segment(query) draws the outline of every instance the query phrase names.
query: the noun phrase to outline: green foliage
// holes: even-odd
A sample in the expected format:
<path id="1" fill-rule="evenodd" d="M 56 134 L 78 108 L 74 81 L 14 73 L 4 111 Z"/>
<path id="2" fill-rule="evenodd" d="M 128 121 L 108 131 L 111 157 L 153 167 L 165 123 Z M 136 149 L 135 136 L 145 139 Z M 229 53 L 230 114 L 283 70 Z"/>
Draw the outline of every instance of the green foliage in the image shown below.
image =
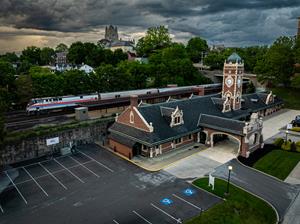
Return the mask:
<path id="1" fill-rule="evenodd" d="M 222 223 L 235 224 L 272 224 L 276 222 L 276 214 L 272 207 L 262 200 L 243 190 L 230 184 L 230 194 L 225 200 L 203 212 L 197 217 L 191 219 L 186 222 L 188 224 L 194 224 L 198 223 L 205 224 L 218 224 Z M 208 185 L 208 178 L 201 178 L 193 182 L 194 185 L 221 197 L 224 197 L 227 187 L 227 182 L 219 179 L 215 179 L 215 188 L 213 191 Z"/>
<path id="2" fill-rule="evenodd" d="M 24 108 L 33 96 L 32 87 L 32 80 L 30 75 L 19 75 L 15 82 L 16 87 L 17 91 L 16 90 L 17 96 L 16 96 L 18 104 L 23 105 Z"/>
<path id="3" fill-rule="evenodd" d="M 248 94 L 257 92 L 256 91 L 256 89 L 253 83 L 254 82 L 249 81 L 251 82 L 247 85 L 246 89 L 246 93 Z"/>
<path id="4" fill-rule="evenodd" d="M 298 76 L 293 77 L 291 81 L 291 87 L 295 88 L 296 89 L 300 89 L 300 75 L 296 75 Z"/>
<path id="5" fill-rule="evenodd" d="M 283 138 L 276 138 L 273 144 L 277 147 L 280 148 L 281 148 L 282 144 L 283 146 L 284 140 Z"/>
<path id="6" fill-rule="evenodd" d="M 260 159 L 254 164 L 254 168 L 283 180 L 287 179 L 286 178 L 298 163 L 300 160 L 300 153 L 280 150 L 273 150 Z"/>
<path id="7" fill-rule="evenodd" d="M 5 61 L 10 63 L 14 63 L 18 62 L 19 58 L 14 52 L 10 53 L 10 52 L 7 53 L 3 55 L 0 55 L 0 61 Z"/>
<path id="8" fill-rule="evenodd" d="M 75 64 L 81 64 L 85 62 L 86 53 L 84 44 L 81 42 L 74 42 L 76 43 L 72 43 L 69 49 L 67 56 L 69 62 Z"/>
<path id="9" fill-rule="evenodd" d="M 28 61 L 31 64 L 36 65 L 40 65 L 41 63 L 41 56 L 40 58 L 41 49 L 37 47 L 33 46 L 29 46 L 31 47 L 28 47 L 22 51 L 22 54 L 20 58 L 23 62 L 24 60 Z"/>
<path id="10" fill-rule="evenodd" d="M 195 38 L 191 38 L 188 42 L 186 49 L 191 60 L 195 63 L 200 61 L 201 59 L 201 54 L 207 51 L 208 51 L 208 46 L 206 40 L 203 39 L 199 37 L 193 37 Z"/>
<path id="11" fill-rule="evenodd" d="M 63 93 L 65 95 L 70 95 L 68 94 L 75 95 L 79 95 L 79 94 L 91 92 L 90 85 L 91 85 L 89 77 L 85 72 L 77 70 L 69 70 L 71 71 L 67 71 L 61 74 L 57 74 L 56 76 L 60 76 L 56 78 L 63 80 L 62 81 Z"/>
<path id="12" fill-rule="evenodd" d="M 204 64 L 210 66 L 211 70 L 220 69 L 222 69 L 225 59 L 224 55 L 220 53 L 216 52 L 210 52 L 204 59 Z"/>
<path id="13" fill-rule="evenodd" d="M 293 127 L 291 130 L 291 131 L 300 132 L 300 127 Z"/>
<path id="14" fill-rule="evenodd" d="M 275 95 L 276 94 L 279 97 L 284 101 L 284 106 L 287 108 L 298 110 L 300 110 L 300 91 L 296 90 L 298 89 L 279 87 L 275 87 L 277 88 L 271 88 L 271 89 Z"/>
<path id="15" fill-rule="evenodd" d="M 163 26 L 160 26 L 156 27 L 152 27 L 148 29 L 146 35 L 138 41 L 137 46 L 136 45 L 138 55 L 143 56 L 148 56 L 156 51 L 167 47 L 171 45 L 171 39 L 167 28 Z"/>
<path id="16" fill-rule="evenodd" d="M 300 153 L 300 141 L 299 141 L 295 143 L 296 147 L 296 151 Z"/>
<path id="17" fill-rule="evenodd" d="M 54 63 L 55 59 L 55 52 L 52 48 L 46 47 L 45 47 L 41 49 L 40 56 L 40 65 L 48 65 Z"/>
<path id="18" fill-rule="evenodd" d="M 55 49 L 55 52 L 67 52 L 68 50 L 68 46 L 63 43 L 61 43 L 57 45 Z"/>
<path id="19" fill-rule="evenodd" d="M 293 74 L 293 70 L 294 60 L 293 50 L 294 40 L 288 37 L 280 37 L 272 45 L 264 56 L 263 59 L 258 62 L 255 68 L 255 71 L 258 75 L 258 80 L 262 82 L 268 82 L 275 85 L 283 83 L 286 87 L 290 82 L 290 78 Z"/>
<path id="20" fill-rule="evenodd" d="M 281 149 L 282 149 L 286 151 L 291 151 L 292 143 L 291 141 L 287 141 L 283 143 L 281 147 Z"/>

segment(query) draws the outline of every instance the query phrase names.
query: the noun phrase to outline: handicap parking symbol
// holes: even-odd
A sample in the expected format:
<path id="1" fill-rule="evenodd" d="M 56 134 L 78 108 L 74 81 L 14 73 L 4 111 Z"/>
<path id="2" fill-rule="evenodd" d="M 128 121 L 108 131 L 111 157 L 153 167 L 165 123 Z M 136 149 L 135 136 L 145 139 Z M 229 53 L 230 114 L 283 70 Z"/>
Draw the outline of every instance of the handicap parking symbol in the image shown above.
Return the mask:
<path id="1" fill-rule="evenodd" d="M 193 196 L 191 195 L 195 194 L 195 190 L 191 189 L 192 188 L 188 188 L 184 190 L 183 193 L 188 196 Z"/>
<path id="2" fill-rule="evenodd" d="M 168 198 L 165 198 L 160 201 L 163 205 L 170 205 L 174 202 L 172 200 Z"/>

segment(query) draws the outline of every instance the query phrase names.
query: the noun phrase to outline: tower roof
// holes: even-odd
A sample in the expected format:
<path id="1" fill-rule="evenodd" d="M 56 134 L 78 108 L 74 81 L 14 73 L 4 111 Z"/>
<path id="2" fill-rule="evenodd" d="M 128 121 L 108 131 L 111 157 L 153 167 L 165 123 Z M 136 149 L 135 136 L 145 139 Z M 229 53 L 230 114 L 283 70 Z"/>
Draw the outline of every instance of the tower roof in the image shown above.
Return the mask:
<path id="1" fill-rule="evenodd" d="M 228 57 L 226 61 L 229 62 L 235 63 L 238 62 L 238 63 L 242 62 L 242 60 L 240 56 L 236 53 L 235 52 L 233 53 Z"/>

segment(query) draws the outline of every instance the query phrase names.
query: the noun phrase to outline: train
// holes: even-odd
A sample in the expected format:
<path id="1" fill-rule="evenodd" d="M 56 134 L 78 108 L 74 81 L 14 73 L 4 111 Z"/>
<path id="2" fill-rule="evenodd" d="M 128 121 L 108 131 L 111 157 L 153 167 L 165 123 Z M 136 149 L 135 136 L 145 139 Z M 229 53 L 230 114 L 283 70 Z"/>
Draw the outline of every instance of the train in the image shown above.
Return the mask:
<path id="1" fill-rule="evenodd" d="M 103 100 L 123 98 L 129 97 L 132 95 L 139 95 L 137 96 L 146 95 L 151 95 L 175 91 L 182 91 L 192 89 L 198 87 L 210 88 L 214 88 L 221 87 L 222 84 L 218 83 L 216 84 L 195 85 L 191 86 L 172 87 L 160 88 L 154 88 L 134 90 L 114 92 L 110 92 L 97 94 L 93 94 L 73 96 L 74 95 L 68 96 L 51 97 L 35 98 L 31 99 L 26 108 L 26 111 L 29 115 L 44 112 L 48 112 L 56 110 L 68 109 L 76 107 L 80 104 L 94 101 Z"/>

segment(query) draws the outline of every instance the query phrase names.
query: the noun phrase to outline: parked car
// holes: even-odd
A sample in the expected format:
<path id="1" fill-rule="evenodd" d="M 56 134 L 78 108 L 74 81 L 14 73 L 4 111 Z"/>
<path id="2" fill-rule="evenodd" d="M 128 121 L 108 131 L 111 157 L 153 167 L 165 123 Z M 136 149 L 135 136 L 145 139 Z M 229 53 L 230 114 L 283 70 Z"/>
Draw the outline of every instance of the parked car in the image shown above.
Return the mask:
<path id="1" fill-rule="evenodd" d="M 293 127 L 300 127 L 300 115 L 297 115 L 293 121 L 292 122 Z"/>

